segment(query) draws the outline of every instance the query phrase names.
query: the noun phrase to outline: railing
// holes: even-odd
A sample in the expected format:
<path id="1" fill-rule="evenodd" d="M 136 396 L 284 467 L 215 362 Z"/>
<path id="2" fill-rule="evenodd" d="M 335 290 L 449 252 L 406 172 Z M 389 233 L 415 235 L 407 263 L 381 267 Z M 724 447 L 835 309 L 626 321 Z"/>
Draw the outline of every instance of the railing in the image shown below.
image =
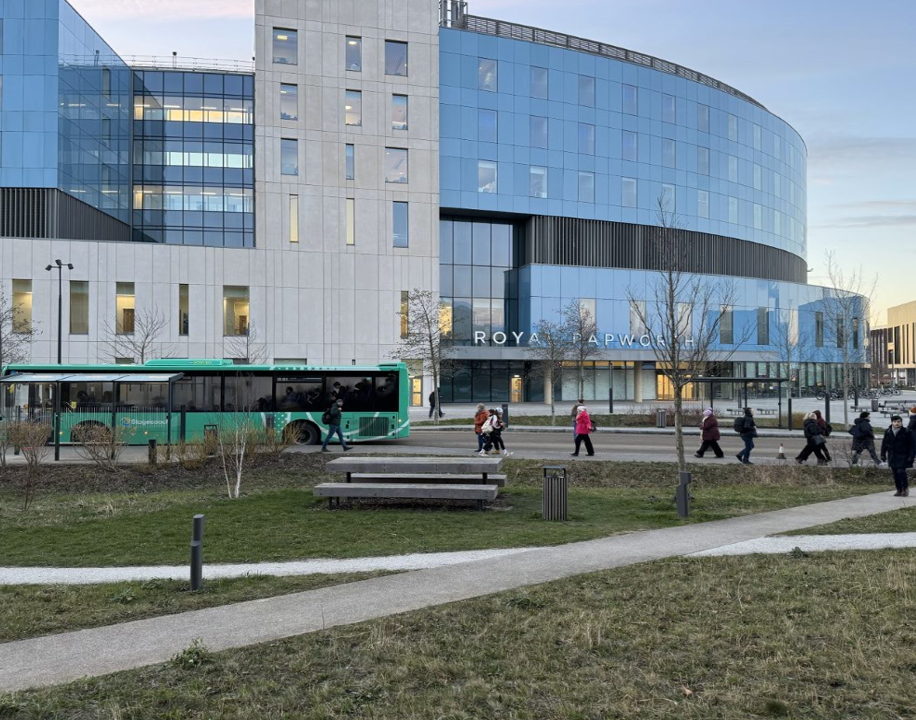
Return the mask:
<path id="1" fill-rule="evenodd" d="M 134 68 L 144 69 L 148 68 L 170 70 L 213 71 L 226 72 L 253 73 L 255 68 L 255 61 L 212 59 L 174 56 L 123 56 L 124 61 L 130 66 Z"/>
<path id="2" fill-rule="evenodd" d="M 524 25 L 471 15 L 464 14 L 444 25 L 479 33 L 519 40 L 584 52 L 623 61 L 681 77 L 722 91 L 751 103 L 765 110 L 765 106 L 746 94 L 720 81 L 688 68 L 648 55 L 616 46 L 565 34 Z"/>

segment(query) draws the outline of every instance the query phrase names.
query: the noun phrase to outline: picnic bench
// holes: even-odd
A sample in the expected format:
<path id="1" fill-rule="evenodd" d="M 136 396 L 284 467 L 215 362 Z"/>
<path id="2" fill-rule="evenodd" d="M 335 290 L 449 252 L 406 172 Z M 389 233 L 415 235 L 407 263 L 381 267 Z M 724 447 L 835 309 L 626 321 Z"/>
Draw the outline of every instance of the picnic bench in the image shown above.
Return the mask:
<path id="1" fill-rule="evenodd" d="M 487 501 L 495 500 L 499 487 L 505 486 L 507 476 L 499 474 L 504 458 L 382 458 L 360 457 L 336 459 L 326 465 L 327 471 L 346 474 L 346 483 L 322 483 L 314 488 L 314 496 L 328 498 L 330 508 L 336 502 L 339 506 L 341 498 L 377 498 L 455 500 L 473 500 L 478 510 L 483 510 Z"/>
<path id="2" fill-rule="evenodd" d="M 758 415 L 769 416 L 775 416 L 779 411 L 775 408 L 756 408 L 755 411 Z"/>

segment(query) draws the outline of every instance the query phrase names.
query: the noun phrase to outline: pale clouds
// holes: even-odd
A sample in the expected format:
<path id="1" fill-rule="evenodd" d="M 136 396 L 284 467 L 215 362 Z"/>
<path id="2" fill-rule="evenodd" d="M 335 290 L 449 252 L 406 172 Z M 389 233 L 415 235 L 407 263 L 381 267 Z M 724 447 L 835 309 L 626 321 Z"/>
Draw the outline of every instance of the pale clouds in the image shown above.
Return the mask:
<path id="1" fill-rule="evenodd" d="M 184 19 L 210 18 L 215 19 L 231 19 L 254 18 L 254 0 L 73 0 L 69 0 L 72 5 L 91 22 L 101 19 L 145 19 L 161 22 L 178 22 Z"/>

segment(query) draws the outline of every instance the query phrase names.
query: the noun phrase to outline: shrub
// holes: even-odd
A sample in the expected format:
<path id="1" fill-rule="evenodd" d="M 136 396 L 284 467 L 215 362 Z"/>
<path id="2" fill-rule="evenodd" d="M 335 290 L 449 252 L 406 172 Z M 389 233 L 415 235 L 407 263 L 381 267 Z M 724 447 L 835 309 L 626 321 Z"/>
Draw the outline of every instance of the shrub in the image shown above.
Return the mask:
<path id="1" fill-rule="evenodd" d="M 191 645 L 172 657 L 171 664 L 176 668 L 187 671 L 195 669 L 212 661 L 212 654 L 202 643 L 201 638 L 197 638 L 192 641 Z"/>

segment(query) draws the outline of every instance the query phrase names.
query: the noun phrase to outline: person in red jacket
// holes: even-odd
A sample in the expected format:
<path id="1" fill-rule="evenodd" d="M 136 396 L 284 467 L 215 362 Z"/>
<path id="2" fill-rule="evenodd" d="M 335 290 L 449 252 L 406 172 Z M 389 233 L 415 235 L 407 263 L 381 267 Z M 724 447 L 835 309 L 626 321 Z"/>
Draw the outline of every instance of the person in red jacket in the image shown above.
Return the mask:
<path id="1" fill-rule="evenodd" d="M 571 454 L 578 457 L 581 444 L 584 442 L 588 456 L 594 456 L 595 454 L 590 435 L 593 430 L 592 423 L 589 415 L 585 406 L 579 406 L 576 418 L 575 452 Z"/>
<path id="2" fill-rule="evenodd" d="M 718 442 L 721 437 L 717 419 L 710 407 L 703 412 L 703 420 L 701 424 L 702 436 L 702 445 L 694 456 L 698 458 L 703 458 L 706 451 L 712 449 L 716 458 L 723 458 L 724 454 Z"/>
<path id="3" fill-rule="evenodd" d="M 476 409 L 475 420 L 475 433 L 477 434 L 478 444 L 477 454 L 483 454 L 484 443 L 486 439 L 482 431 L 483 426 L 487 421 L 489 417 L 489 414 L 484 403 L 479 403 Z"/>

